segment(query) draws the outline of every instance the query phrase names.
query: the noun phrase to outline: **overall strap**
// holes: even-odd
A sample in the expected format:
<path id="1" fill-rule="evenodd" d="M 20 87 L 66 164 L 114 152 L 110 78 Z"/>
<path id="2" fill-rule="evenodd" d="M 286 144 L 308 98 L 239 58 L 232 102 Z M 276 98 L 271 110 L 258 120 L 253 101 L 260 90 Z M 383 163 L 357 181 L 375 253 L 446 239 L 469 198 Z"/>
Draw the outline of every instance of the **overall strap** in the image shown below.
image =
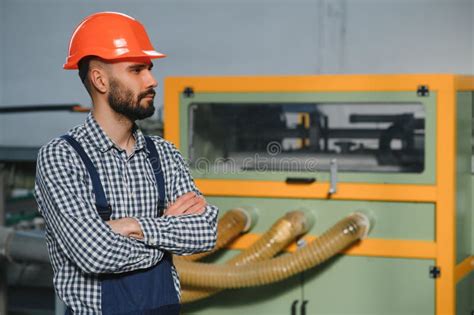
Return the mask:
<path id="1" fill-rule="evenodd" d="M 153 169 L 159 194 L 159 203 L 158 208 L 160 217 L 162 215 L 165 209 L 165 184 L 159 156 L 155 145 L 153 141 L 149 136 L 145 136 L 146 144 L 147 148 L 149 152 L 149 159 Z"/>
<path id="2" fill-rule="evenodd" d="M 111 207 L 108 203 L 98 174 L 96 169 L 92 162 L 82 147 L 72 136 L 68 135 L 63 135 L 59 137 L 67 141 L 75 150 L 79 155 L 89 173 L 91 179 L 96 200 L 96 206 L 99 216 L 105 221 L 109 221 L 112 212 Z"/>

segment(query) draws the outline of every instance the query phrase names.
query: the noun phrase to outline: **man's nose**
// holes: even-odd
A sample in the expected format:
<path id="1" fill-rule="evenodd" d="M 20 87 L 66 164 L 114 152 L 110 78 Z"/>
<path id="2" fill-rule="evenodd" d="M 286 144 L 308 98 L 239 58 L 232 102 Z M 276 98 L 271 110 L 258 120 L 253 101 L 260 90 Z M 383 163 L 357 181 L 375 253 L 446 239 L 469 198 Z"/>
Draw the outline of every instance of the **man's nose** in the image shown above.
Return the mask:
<path id="1" fill-rule="evenodd" d="M 152 72 L 148 70 L 147 72 L 146 81 L 147 88 L 155 88 L 157 87 L 158 83 L 156 79 L 152 73 Z"/>

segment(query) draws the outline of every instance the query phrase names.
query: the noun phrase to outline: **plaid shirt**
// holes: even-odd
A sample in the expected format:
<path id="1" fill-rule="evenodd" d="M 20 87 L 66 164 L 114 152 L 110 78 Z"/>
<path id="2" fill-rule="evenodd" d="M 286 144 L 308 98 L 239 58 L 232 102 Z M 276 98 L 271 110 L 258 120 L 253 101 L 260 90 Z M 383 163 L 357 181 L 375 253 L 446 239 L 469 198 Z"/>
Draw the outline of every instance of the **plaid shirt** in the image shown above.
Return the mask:
<path id="1" fill-rule="evenodd" d="M 144 240 L 137 240 L 116 234 L 98 215 L 91 181 L 88 172 L 79 156 L 67 142 L 59 138 L 54 139 L 40 149 L 38 156 L 35 195 L 39 210 L 46 222 L 46 239 L 54 274 L 54 283 L 57 294 L 77 314 L 101 314 L 101 284 L 98 275 L 106 273 L 121 273 L 154 266 L 163 258 L 163 250 L 179 255 L 185 255 L 212 249 L 216 240 L 216 222 L 218 209 L 210 204 L 202 215 L 167 216 L 157 217 L 158 193 L 155 177 L 147 156 L 148 152 L 142 132 L 134 125 L 133 132 L 136 141 L 133 153 L 128 157 L 125 150 L 119 149 L 101 128 L 90 112 L 85 123 L 68 132 L 80 143 L 97 169 L 109 203 L 112 207 L 112 220 L 131 216 L 138 220 L 144 234 Z M 165 180 L 166 202 L 173 202 L 184 193 L 193 191 L 199 194 L 182 156 L 172 144 L 154 135 L 153 140 L 159 153 Z M 176 290 L 180 292 L 178 276 L 173 266 L 173 273 Z"/>

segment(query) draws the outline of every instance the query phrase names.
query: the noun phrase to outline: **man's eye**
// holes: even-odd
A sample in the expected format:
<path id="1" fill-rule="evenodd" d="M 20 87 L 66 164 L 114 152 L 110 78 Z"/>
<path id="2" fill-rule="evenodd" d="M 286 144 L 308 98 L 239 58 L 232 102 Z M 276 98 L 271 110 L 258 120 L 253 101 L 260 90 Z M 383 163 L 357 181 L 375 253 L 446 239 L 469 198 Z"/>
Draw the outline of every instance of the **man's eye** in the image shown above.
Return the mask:
<path id="1" fill-rule="evenodd" d="M 142 69 L 132 69 L 132 73 L 139 74 L 141 70 Z"/>

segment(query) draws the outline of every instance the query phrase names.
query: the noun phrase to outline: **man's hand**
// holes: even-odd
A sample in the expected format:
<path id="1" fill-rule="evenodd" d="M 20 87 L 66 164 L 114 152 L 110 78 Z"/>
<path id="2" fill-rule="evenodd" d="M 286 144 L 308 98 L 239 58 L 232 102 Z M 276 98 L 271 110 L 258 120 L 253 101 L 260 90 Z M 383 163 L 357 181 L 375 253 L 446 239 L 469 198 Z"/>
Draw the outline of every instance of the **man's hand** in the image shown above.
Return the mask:
<path id="1" fill-rule="evenodd" d="M 169 205 L 167 209 L 165 210 L 164 215 L 172 216 L 176 216 L 192 214 L 202 214 L 204 211 L 207 204 L 204 198 L 200 196 L 193 192 L 188 192 L 178 198 L 173 204 Z"/>
<path id="2" fill-rule="evenodd" d="M 204 198 L 193 192 L 189 192 L 177 198 L 174 204 L 169 205 L 163 215 L 176 216 L 192 214 L 199 214 L 203 213 L 207 204 Z M 113 232 L 120 234 L 126 237 L 130 237 L 138 239 L 144 239 L 143 231 L 141 229 L 140 225 L 136 219 L 131 217 L 126 217 L 121 219 L 111 220 L 106 222 L 111 228 Z"/>
<path id="3" fill-rule="evenodd" d="M 131 217 L 120 218 L 122 219 L 111 220 L 106 222 L 111 228 L 114 232 L 122 235 L 128 237 L 139 239 L 143 239 L 144 236 L 142 231 L 140 225 L 137 220 Z"/>

